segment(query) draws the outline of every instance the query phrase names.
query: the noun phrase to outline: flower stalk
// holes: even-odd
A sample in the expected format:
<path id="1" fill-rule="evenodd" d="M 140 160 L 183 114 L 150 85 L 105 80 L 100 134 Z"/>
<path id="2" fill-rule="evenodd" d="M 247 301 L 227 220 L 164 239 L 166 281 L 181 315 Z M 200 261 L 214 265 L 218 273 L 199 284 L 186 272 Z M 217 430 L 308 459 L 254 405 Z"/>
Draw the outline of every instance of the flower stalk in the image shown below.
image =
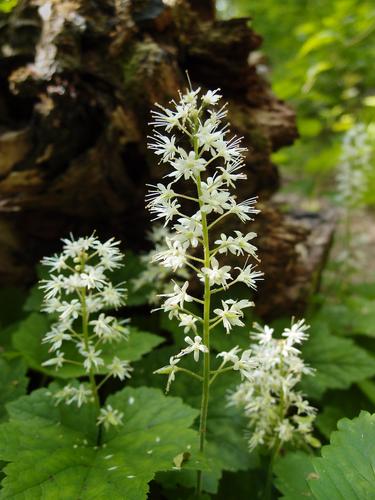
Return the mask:
<path id="1" fill-rule="evenodd" d="M 246 179 L 246 175 L 242 173 L 244 149 L 236 137 L 228 138 L 229 128 L 221 123 L 227 114 L 226 107 L 216 108 L 220 99 L 219 90 L 203 92 L 191 88 L 181 95 L 178 102 L 172 101 L 172 110 L 158 105 L 158 110 L 153 112 L 154 135 L 150 137 L 149 147 L 160 157 L 160 162 L 168 167 L 165 177 L 169 183 L 151 186 L 147 199 L 149 209 L 155 220 L 164 220 L 164 243 L 160 237 L 157 242 L 157 251 L 152 254 L 152 262 L 177 275 L 178 281 L 173 281 L 173 290 L 158 296 L 162 301 L 160 308 L 172 319 L 176 318 L 185 334 L 193 333 L 194 337 L 185 336 L 187 346 L 169 359 L 169 364 L 157 370 L 158 374 L 168 375 L 167 392 L 178 373 L 183 372 L 200 380 L 202 385 L 199 427 L 199 451 L 204 453 L 206 445 L 206 435 L 210 393 L 210 386 L 218 376 L 230 370 L 238 371 L 243 379 L 249 376 L 253 366 L 250 349 L 239 356 L 240 349 L 236 346 L 231 351 L 216 354 L 223 358 L 219 367 L 212 369 L 214 358 L 209 337 L 221 327 L 229 335 L 234 326 L 243 326 L 244 310 L 255 305 L 249 300 L 221 299 L 221 307 L 212 308 L 212 295 L 220 292 L 225 294 L 232 284 L 241 283 L 255 290 L 262 273 L 246 262 L 244 267 L 232 269 L 230 265 L 222 265 L 220 261 L 227 254 L 252 257 L 257 260 L 256 247 L 249 242 L 257 235 L 253 233 L 244 234 L 236 229 L 233 235 L 217 234 L 219 224 L 227 217 L 237 218 L 243 223 L 253 220 L 250 216 L 259 212 L 255 207 L 256 198 L 251 198 L 239 204 L 233 191 L 237 181 Z M 194 360 L 198 365 L 196 373 L 181 367 L 179 363 L 189 354 L 193 354 Z M 189 279 L 203 283 L 200 297 L 193 297 L 188 293 Z M 202 492 L 202 471 L 197 471 L 197 495 Z M 190 310 L 189 302 L 201 307 L 200 314 Z M 150 272 L 150 281 L 157 275 L 153 267 Z M 146 283 L 146 276 L 142 275 L 141 283 Z M 180 281 L 181 276 L 185 276 L 185 282 Z M 162 135 L 158 129 L 162 129 L 166 132 Z"/>
<path id="2" fill-rule="evenodd" d="M 118 250 L 119 243 L 111 239 L 102 244 L 95 235 L 83 238 L 63 239 L 63 249 L 61 254 L 45 258 L 41 261 L 49 270 L 50 278 L 42 281 L 40 287 L 44 293 L 43 310 L 52 316 L 54 321 L 41 342 L 49 345 L 50 357 L 41 364 L 48 369 L 53 367 L 57 370 L 63 369 L 66 364 L 76 366 L 78 375 L 87 378 L 89 382 L 77 382 L 69 383 L 52 395 L 57 404 L 63 402 L 68 405 L 75 403 L 79 408 L 84 404 L 94 404 L 96 422 L 98 426 L 98 441 L 100 440 L 101 426 L 120 425 L 122 421 L 122 413 L 108 405 L 102 408 L 100 404 L 99 389 L 111 376 L 123 380 L 130 377 L 133 370 L 128 361 L 111 355 L 109 344 L 116 344 L 127 340 L 129 331 L 123 322 L 104 312 L 109 309 L 116 309 L 125 304 L 126 290 L 122 284 L 114 285 L 111 280 L 110 272 L 123 266 L 124 255 Z M 65 355 L 67 343 L 73 345 L 69 358 Z M 96 383 L 96 375 L 105 375 L 100 385 Z"/>

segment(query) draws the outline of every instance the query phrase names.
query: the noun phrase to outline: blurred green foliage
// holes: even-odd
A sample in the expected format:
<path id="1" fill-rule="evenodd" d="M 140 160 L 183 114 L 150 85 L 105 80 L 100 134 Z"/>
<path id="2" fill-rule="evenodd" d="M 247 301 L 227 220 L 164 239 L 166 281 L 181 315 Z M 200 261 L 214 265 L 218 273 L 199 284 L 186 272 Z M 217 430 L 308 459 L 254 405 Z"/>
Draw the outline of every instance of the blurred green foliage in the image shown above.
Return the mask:
<path id="1" fill-rule="evenodd" d="M 3 13 L 8 13 L 17 5 L 18 1 L 19 0 L 0 0 L 0 12 Z"/>
<path id="2" fill-rule="evenodd" d="M 300 138 L 293 147 L 285 149 L 275 154 L 275 161 L 281 165 L 286 165 L 294 173 L 313 177 L 314 182 L 303 182 L 297 186 L 307 194 L 315 195 L 325 189 L 327 180 L 332 178 L 332 170 L 339 161 L 341 137 L 356 122 L 371 123 L 375 116 L 375 71 L 373 62 L 375 57 L 375 3 L 371 0 L 285 0 L 281 2 L 274 0 L 217 0 L 218 14 L 223 17 L 251 16 L 251 26 L 264 37 L 262 49 L 266 55 L 271 68 L 270 76 L 275 94 L 291 103 L 297 109 Z"/>

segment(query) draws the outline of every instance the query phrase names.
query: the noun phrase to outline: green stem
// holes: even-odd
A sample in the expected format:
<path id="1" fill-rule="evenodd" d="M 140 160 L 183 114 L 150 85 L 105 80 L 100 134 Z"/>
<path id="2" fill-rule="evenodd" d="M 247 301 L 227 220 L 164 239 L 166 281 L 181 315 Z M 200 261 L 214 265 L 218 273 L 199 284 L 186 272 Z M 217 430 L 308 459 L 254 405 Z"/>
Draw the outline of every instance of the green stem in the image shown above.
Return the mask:
<path id="1" fill-rule="evenodd" d="M 89 342 L 88 319 L 88 314 L 86 300 L 86 289 L 82 287 L 81 292 L 81 296 L 82 318 L 82 327 L 83 339 L 86 351 L 90 350 L 89 349 Z M 97 416 L 100 411 L 100 404 L 98 392 L 93 368 L 91 367 L 89 371 L 89 379 L 92 392 L 93 393 L 96 410 Z"/>
<path id="2" fill-rule="evenodd" d="M 211 293 L 209 279 L 206 274 L 204 281 L 204 295 L 203 318 L 203 342 L 209 351 L 204 354 L 202 393 L 199 432 L 200 439 L 199 444 L 200 453 L 203 453 L 205 448 L 207 419 L 209 398 L 210 366 L 210 309 Z M 204 267 L 209 268 L 210 266 L 210 259 L 209 236 L 206 214 L 201 209 L 201 217 L 204 247 Z M 197 471 L 197 495 L 200 496 L 202 489 L 202 471 Z M 201 197 L 202 195 L 200 175 L 197 178 L 197 187 L 200 206 L 202 206 Z"/>
<path id="3" fill-rule="evenodd" d="M 193 377 L 201 381 L 203 381 L 203 378 L 199 375 L 195 373 L 190 370 L 181 367 L 177 367 L 176 370 L 177 371 L 183 372 L 188 374 Z"/>
<path id="4" fill-rule="evenodd" d="M 219 375 L 226 372 L 231 371 L 233 370 L 233 366 L 232 366 L 224 368 L 220 369 L 219 369 L 215 372 L 214 373 L 210 381 L 209 385 L 211 385 L 217 377 Z"/>
<path id="5" fill-rule="evenodd" d="M 275 445 L 273 449 L 272 455 L 271 455 L 267 473 L 266 483 L 264 493 L 264 497 L 263 495 L 264 500 L 271 500 L 272 494 L 272 488 L 273 470 L 275 461 L 279 453 L 281 445 L 282 444 L 278 441 Z"/>

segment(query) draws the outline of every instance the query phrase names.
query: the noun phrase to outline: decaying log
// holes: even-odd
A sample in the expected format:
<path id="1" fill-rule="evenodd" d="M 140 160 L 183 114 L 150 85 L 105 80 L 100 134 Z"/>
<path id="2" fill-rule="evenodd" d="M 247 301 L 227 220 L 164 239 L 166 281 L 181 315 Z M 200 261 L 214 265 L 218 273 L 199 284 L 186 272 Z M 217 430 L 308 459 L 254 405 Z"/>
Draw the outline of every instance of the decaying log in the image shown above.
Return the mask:
<path id="1" fill-rule="evenodd" d="M 264 211 L 257 221 L 263 270 L 268 277 L 258 298 L 259 310 L 263 312 L 300 308 L 322 262 L 331 237 L 332 225 L 319 221 L 317 229 L 282 213 L 268 201 L 279 185 L 278 169 L 271 161 L 271 152 L 292 143 L 297 136 L 294 111 L 274 96 L 257 63 L 250 56 L 261 46 L 261 37 L 248 27 L 248 19 L 220 21 L 214 19 L 212 1 L 176 1 L 173 8 L 158 0 L 21 0 L 9 17 L 0 20 L 0 43 L 2 54 L 0 69 L 0 222 L 4 228 L 0 237 L 0 276 L 2 283 L 32 280 L 31 264 L 55 247 L 57 239 L 71 231 L 82 234 L 96 229 L 102 235 L 114 234 L 125 240 L 127 247 L 143 248 L 147 216 L 144 209 L 145 184 L 158 179 L 164 174 L 146 148 L 149 111 L 155 102 L 166 103 L 177 94 L 178 89 L 186 86 L 185 70 L 189 71 L 193 84 L 206 88 L 220 88 L 228 101 L 233 132 L 243 137 L 248 150 L 246 158 L 247 181 L 242 187 L 240 196 L 258 195 Z M 322 235 L 324 226 L 329 228 L 319 251 L 308 244 L 315 230 Z M 284 273 L 285 268 L 296 279 L 287 283 Z M 301 247 L 306 254 L 301 262 Z"/>

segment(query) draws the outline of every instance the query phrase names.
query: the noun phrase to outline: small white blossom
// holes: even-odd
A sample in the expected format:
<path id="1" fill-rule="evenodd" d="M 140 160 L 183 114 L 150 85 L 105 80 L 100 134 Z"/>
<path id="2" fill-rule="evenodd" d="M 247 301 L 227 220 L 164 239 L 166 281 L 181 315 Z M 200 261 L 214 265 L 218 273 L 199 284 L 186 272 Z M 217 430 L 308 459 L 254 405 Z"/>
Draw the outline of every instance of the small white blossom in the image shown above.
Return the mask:
<path id="1" fill-rule="evenodd" d="M 196 327 L 195 323 L 197 322 L 197 318 L 193 316 L 190 314 L 180 313 L 179 315 L 179 319 L 180 321 L 179 326 L 183 327 L 184 329 L 184 333 L 188 333 L 191 330 L 196 331 Z"/>
<path id="2" fill-rule="evenodd" d="M 222 300 L 222 309 L 218 308 L 213 311 L 222 321 L 227 333 L 229 333 L 233 326 L 244 326 L 244 323 L 239 319 L 243 317 L 243 309 L 250 307 L 254 305 L 253 303 L 247 300 L 234 301 L 232 298 L 227 300 Z"/>
<path id="3" fill-rule="evenodd" d="M 53 396 L 56 400 L 57 405 L 62 402 L 65 402 L 65 404 L 69 405 L 73 403 L 76 403 L 78 407 L 91 401 L 93 396 L 91 390 L 85 384 L 81 384 L 77 387 L 68 384 L 62 389 L 53 394 Z"/>
<path id="4" fill-rule="evenodd" d="M 188 345 L 188 347 L 187 347 L 180 352 L 177 356 L 177 357 L 181 357 L 190 353 L 193 352 L 193 356 L 195 361 L 198 362 L 199 358 L 199 354 L 200 352 L 204 353 L 208 353 L 209 352 L 207 347 L 203 344 L 202 343 L 202 338 L 199 336 L 195 336 L 193 341 L 189 336 L 185 337 L 185 341 Z"/>
<path id="5" fill-rule="evenodd" d="M 166 393 L 168 393 L 170 389 L 170 387 L 172 383 L 175 379 L 175 375 L 178 370 L 177 364 L 180 362 L 180 358 L 175 357 L 171 356 L 169 361 L 169 365 L 167 365 L 159 369 L 154 372 L 156 374 L 168 374 L 168 377 L 166 389 Z"/>
<path id="6" fill-rule="evenodd" d="M 220 89 L 213 90 L 215 91 L 208 90 L 205 95 L 202 96 L 202 102 L 207 105 L 209 106 L 216 105 L 218 102 L 222 97 L 223 96 L 219 94 Z"/>
<path id="7" fill-rule="evenodd" d="M 45 367 L 51 366 L 55 366 L 56 370 L 62 367 L 65 361 L 64 354 L 63 352 L 57 351 L 56 354 L 57 355 L 53 358 L 51 358 L 46 361 L 42 363 L 42 366 L 47 366 Z"/>
<path id="8" fill-rule="evenodd" d="M 244 268 L 242 268 L 236 267 L 235 269 L 239 270 L 239 273 L 236 279 L 236 281 L 245 283 L 247 286 L 255 290 L 257 289 L 257 284 L 256 286 L 257 281 L 262 280 L 263 278 L 263 273 L 260 271 L 255 271 L 253 265 L 249 265 Z"/>
<path id="9" fill-rule="evenodd" d="M 97 419 L 97 425 L 104 425 L 105 429 L 107 429 L 112 426 L 116 427 L 123 424 L 123 412 L 119 412 L 117 409 L 113 409 L 111 405 L 107 404 L 106 407 L 100 409 L 100 413 Z"/>
<path id="10" fill-rule="evenodd" d="M 112 361 L 107 367 L 110 375 L 114 377 L 114 378 L 118 378 L 122 381 L 126 378 L 131 378 L 131 373 L 133 369 L 130 365 L 129 361 L 119 359 L 118 357 L 114 357 Z"/>
<path id="11" fill-rule="evenodd" d="M 173 306 L 179 306 L 179 308 L 183 308 L 185 302 L 192 302 L 192 297 L 187 294 L 187 290 L 189 283 L 187 280 L 181 287 L 177 284 L 174 284 L 174 288 L 172 293 L 166 294 L 162 294 L 161 297 L 165 297 L 167 298 L 164 303 L 164 307 Z"/>
<path id="12" fill-rule="evenodd" d="M 60 349 L 64 340 L 68 341 L 72 339 L 72 336 L 66 332 L 70 325 L 63 323 L 52 325 L 51 331 L 46 334 L 43 338 L 42 343 L 51 343 L 50 352 Z"/>
<path id="13" fill-rule="evenodd" d="M 219 262 L 215 257 L 211 257 L 211 267 L 209 268 L 204 267 L 201 269 L 202 275 L 200 278 L 203 282 L 206 275 L 209 280 L 210 285 L 220 285 L 227 289 L 227 281 L 232 279 L 230 272 L 232 266 L 225 266 L 219 267 Z"/>
<path id="14" fill-rule="evenodd" d="M 83 364 L 84 367 L 87 372 L 90 372 L 91 369 L 94 368 L 97 370 L 100 366 L 104 365 L 104 361 L 100 356 L 102 350 L 95 350 L 94 346 L 89 345 L 87 349 L 81 349 L 81 353 L 84 358 L 85 358 Z"/>
<path id="15" fill-rule="evenodd" d="M 232 364 L 237 363 L 239 359 L 238 355 L 240 351 L 240 347 L 236 346 L 229 351 L 223 351 L 217 354 L 217 357 L 221 357 L 223 359 L 223 363 L 225 364 L 229 362 L 234 363 Z"/>

